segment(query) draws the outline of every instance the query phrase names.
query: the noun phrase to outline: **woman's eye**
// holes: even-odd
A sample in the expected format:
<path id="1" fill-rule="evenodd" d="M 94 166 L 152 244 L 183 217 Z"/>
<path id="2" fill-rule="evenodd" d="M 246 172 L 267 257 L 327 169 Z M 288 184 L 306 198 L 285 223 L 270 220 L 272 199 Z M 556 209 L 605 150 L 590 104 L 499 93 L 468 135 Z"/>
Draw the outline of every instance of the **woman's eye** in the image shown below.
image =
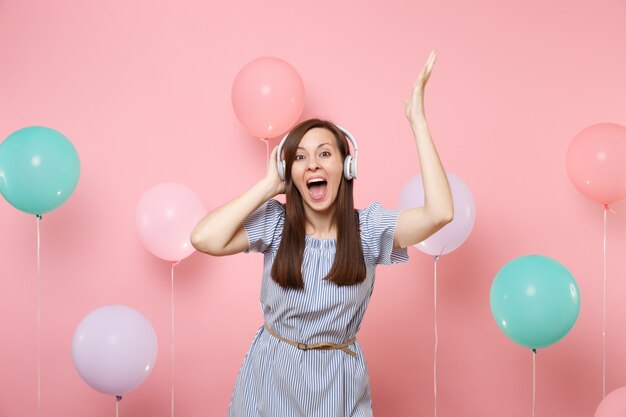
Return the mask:
<path id="1" fill-rule="evenodd" d="M 326 151 L 324 151 L 319 155 L 322 156 L 326 157 L 330 156 L 330 152 Z"/>
<path id="2" fill-rule="evenodd" d="M 304 155 L 296 155 L 295 160 L 303 160 L 305 158 Z"/>

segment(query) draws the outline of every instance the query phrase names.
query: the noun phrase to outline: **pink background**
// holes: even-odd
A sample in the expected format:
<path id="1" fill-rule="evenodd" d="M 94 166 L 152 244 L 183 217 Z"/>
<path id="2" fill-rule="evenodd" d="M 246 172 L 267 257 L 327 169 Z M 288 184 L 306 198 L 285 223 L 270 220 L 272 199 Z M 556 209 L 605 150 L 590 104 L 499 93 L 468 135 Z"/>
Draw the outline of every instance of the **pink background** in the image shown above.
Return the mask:
<path id="1" fill-rule="evenodd" d="M 242 129 L 231 108 L 230 91 L 237 70 L 258 56 L 277 56 L 290 62 L 301 73 L 307 93 L 303 117 L 327 117 L 350 129 L 361 149 L 355 199 L 359 208 L 374 200 L 393 208 L 404 182 L 418 171 L 418 158 L 401 105 L 432 47 L 440 54 L 427 90 L 427 112 L 436 145 L 446 168 L 463 179 L 472 190 L 477 206 L 476 226 L 466 243 L 439 262 L 439 317 L 438 396 L 439 416 L 529 416 L 532 403 L 532 353 L 508 340 L 497 327 L 489 310 L 489 289 L 496 272 L 512 258 L 536 252 L 562 262 L 578 280 L 582 300 L 580 316 L 572 332 L 557 344 L 537 353 L 537 416 L 590 417 L 601 399 L 602 208 L 576 192 L 565 172 L 565 153 L 572 136 L 591 123 L 608 121 L 626 125 L 626 2 L 622 0 L 437 1 L 231 1 L 54 1 L 0 0 L 0 139 L 28 125 L 44 125 L 61 131 L 76 145 L 82 164 L 80 183 L 70 199 L 41 222 L 42 312 L 42 416 L 114 416 L 114 399 L 92 390 L 80 379 L 71 362 L 71 337 L 80 319 L 99 306 L 121 302 L 140 310 L 152 322 L 159 338 L 159 355 L 153 374 L 120 403 L 120 416 L 170 416 L 170 265 L 146 252 L 135 230 L 135 210 L 142 193 L 159 182 L 178 181 L 195 189 L 210 209 L 243 191 L 265 173 L 265 145 Z M 194 254 L 176 267 L 176 416 L 224 416 L 236 375 L 257 327 L 262 323 L 258 300 L 262 258 L 258 254 L 218 258 Z M 360 335 L 371 373 L 375 415 L 382 416 L 433 415 L 433 259 L 410 247 L 410 263 L 378 270 L 376 289 Z M 37 402 L 36 220 L 1 202 L 0 277 L 0 416 L 34 416 Z M 626 204 L 620 202 L 608 216 L 607 392 L 626 384 L 626 257 Z"/>

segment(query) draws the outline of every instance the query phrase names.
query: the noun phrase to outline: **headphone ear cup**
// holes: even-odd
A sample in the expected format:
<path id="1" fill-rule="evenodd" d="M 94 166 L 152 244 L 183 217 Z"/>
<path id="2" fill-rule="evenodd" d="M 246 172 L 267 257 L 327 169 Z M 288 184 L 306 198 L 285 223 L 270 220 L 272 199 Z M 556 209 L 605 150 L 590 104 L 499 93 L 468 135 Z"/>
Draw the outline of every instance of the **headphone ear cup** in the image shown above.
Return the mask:
<path id="1" fill-rule="evenodd" d="M 279 177 L 283 182 L 286 180 L 285 169 L 285 161 L 279 158 L 277 161 L 277 168 Z"/>
<path id="2" fill-rule="evenodd" d="M 344 176 L 346 180 L 351 180 L 354 178 L 353 171 L 352 155 L 347 155 L 344 161 Z"/>

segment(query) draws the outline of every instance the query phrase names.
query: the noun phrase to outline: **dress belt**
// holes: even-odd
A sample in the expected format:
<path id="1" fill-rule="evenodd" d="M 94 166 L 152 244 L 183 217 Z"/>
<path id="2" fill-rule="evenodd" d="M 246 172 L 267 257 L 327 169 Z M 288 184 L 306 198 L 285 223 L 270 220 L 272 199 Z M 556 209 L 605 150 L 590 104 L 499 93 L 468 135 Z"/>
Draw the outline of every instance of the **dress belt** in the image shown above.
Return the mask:
<path id="1" fill-rule="evenodd" d="M 356 337 L 344 343 L 338 344 L 333 343 L 329 342 L 324 342 L 313 344 L 305 344 L 293 341 L 282 337 L 269 328 L 265 322 L 264 326 L 267 332 L 274 337 L 299 349 L 304 350 L 318 349 L 319 350 L 341 350 L 350 355 L 354 357 L 357 356 L 355 352 L 346 347 L 356 342 Z"/>

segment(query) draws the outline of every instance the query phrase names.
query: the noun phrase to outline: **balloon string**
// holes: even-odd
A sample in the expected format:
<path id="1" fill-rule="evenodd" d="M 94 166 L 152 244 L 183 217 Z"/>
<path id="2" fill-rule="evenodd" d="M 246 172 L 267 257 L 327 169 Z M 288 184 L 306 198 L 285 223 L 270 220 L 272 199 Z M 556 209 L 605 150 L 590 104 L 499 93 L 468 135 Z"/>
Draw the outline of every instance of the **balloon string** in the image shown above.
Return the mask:
<path id="1" fill-rule="evenodd" d="M 535 393 L 536 387 L 535 389 L 536 384 L 537 374 L 537 366 L 536 361 L 537 353 L 537 349 L 533 349 L 533 417 L 535 417 L 535 405 L 536 403 L 535 398 Z"/>
<path id="2" fill-rule="evenodd" d="M 119 403 L 122 399 L 122 397 L 118 395 L 117 397 L 116 395 L 116 417 L 119 417 Z"/>
<path id="3" fill-rule="evenodd" d="M 40 264 L 40 222 L 42 218 L 38 213 L 37 218 L 37 415 L 41 416 L 41 287 Z"/>
<path id="4" fill-rule="evenodd" d="M 606 245 L 607 230 L 606 232 L 607 220 L 607 211 L 609 210 L 606 204 L 603 214 L 603 301 L 602 324 L 602 398 L 605 398 L 606 386 L 606 302 L 607 272 Z"/>
<path id="5" fill-rule="evenodd" d="M 434 378 L 434 416 L 437 417 L 437 361 L 438 339 L 437 312 L 437 264 L 439 256 L 435 256 L 434 259 L 434 334 L 435 338 L 434 351 L 434 364 L 433 368 Z"/>
<path id="6" fill-rule="evenodd" d="M 171 413 L 172 417 L 174 416 L 174 362 L 175 340 L 175 321 L 174 298 L 174 267 L 179 263 L 177 262 L 171 265 L 171 335 L 172 339 L 171 346 L 171 379 L 172 377 L 171 386 Z"/>
<path id="7" fill-rule="evenodd" d="M 266 158 L 268 166 L 268 171 L 269 169 L 269 163 L 270 159 L 269 154 L 269 142 L 267 138 L 260 138 L 260 140 L 264 142 L 266 145 Z"/>

